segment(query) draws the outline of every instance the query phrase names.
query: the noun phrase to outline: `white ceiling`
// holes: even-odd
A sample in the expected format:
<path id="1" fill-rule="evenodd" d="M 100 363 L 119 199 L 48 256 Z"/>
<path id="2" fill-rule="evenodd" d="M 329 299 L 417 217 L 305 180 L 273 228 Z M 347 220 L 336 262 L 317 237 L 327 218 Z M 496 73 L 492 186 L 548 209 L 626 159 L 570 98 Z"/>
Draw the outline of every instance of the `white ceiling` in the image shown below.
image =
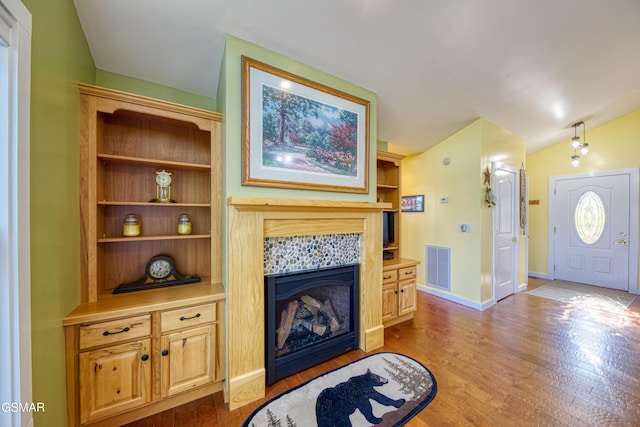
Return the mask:
<path id="1" fill-rule="evenodd" d="M 480 116 L 525 138 L 529 154 L 573 136 L 572 123 L 585 120 L 588 141 L 589 129 L 640 108 L 640 1 L 632 0 L 209 0 L 73 0 L 97 68 L 215 98 L 226 34 L 231 34 L 375 92 L 378 97 L 378 138 L 414 152 L 430 148 Z"/>

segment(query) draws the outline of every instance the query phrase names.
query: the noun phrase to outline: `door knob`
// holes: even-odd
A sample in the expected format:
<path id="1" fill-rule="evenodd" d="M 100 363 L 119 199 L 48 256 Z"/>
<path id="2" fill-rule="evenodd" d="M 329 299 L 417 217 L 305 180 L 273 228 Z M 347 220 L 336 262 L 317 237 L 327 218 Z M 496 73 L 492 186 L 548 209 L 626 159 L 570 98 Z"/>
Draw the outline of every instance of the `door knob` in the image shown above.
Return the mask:
<path id="1" fill-rule="evenodd" d="M 627 241 L 623 240 L 622 240 L 615 241 L 615 244 L 618 245 L 623 245 L 627 244 Z"/>
<path id="2" fill-rule="evenodd" d="M 517 237 L 512 237 L 512 242 L 517 242 Z"/>

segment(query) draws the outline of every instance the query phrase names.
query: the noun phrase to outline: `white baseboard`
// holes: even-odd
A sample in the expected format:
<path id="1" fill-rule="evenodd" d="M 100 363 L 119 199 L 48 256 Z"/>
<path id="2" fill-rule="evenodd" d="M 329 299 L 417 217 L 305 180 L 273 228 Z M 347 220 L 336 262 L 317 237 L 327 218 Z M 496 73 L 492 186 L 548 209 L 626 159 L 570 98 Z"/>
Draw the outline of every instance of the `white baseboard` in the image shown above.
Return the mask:
<path id="1" fill-rule="evenodd" d="M 465 299 L 455 295 L 433 288 L 423 285 L 418 284 L 417 287 L 418 290 L 447 300 L 468 307 L 481 311 L 485 310 L 495 305 L 495 301 L 491 300 L 483 303 L 479 303 Z"/>
<path id="2" fill-rule="evenodd" d="M 417 290 L 433 295 L 434 295 L 447 300 L 453 302 L 481 311 L 483 311 L 495 305 L 496 301 L 492 300 L 486 301 L 483 303 L 479 303 L 462 298 L 440 290 L 423 285 L 417 284 Z M 517 286 L 516 294 L 527 290 L 528 286 L 526 283 L 521 284 Z"/>
<path id="3" fill-rule="evenodd" d="M 540 273 L 529 271 L 528 274 L 528 276 L 535 278 L 547 280 L 554 280 L 554 278 L 553 276 L 548 274 L 549 273 Z"/>

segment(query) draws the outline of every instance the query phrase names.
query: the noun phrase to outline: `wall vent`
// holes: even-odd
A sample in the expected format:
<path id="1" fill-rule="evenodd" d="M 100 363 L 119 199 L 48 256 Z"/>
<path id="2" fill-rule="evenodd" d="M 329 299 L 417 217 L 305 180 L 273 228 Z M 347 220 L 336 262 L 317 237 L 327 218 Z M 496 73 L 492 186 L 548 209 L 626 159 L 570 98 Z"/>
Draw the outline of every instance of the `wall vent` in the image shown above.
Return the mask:
<path id="1" fill-rule="evenodd" d="M 436 246 L 426 245 L 426 281 L 427 285 L 435 287 L 444 290 L 450 291 L 450 248 Z"/>

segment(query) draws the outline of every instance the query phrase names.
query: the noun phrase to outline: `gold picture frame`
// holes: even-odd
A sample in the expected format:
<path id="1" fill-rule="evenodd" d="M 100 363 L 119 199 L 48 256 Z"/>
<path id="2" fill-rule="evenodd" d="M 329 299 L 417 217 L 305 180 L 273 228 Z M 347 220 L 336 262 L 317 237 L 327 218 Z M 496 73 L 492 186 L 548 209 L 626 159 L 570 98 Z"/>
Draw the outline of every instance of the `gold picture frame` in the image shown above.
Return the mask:
<path id="1" fill-rule="evenodd" d="M 242 128 L 243 132 L 242 185 L 263 186 L 339 192 L 368 193 L 369 155 L 369 101 L 323 85 L 246 57 L 242 57 L 243 105 Z"/>

